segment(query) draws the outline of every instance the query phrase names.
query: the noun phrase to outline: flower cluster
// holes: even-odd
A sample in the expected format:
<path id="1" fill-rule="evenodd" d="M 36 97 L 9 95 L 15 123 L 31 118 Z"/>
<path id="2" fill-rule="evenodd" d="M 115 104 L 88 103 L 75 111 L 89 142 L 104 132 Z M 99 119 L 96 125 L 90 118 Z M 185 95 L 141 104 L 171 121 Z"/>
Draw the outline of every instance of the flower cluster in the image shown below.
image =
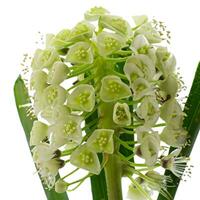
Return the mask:
<path id="1" fill-rule="evenodd" d="M 162 167 L 173 172 L 176 176 L 181 177 L 188 158 L 178 157 L 178 153 L 167 155 L 162 153 L 163 145 L 171 146 L 179 149 L 186 144 L 187 136 L 187 131 L 182 127 L 184 116 L 182 109 L 176 97 L 181 85 L 175 70 L 176 62 L 174 55 L 163 45 L 166 40 L 146 16 L 137 16 L 133 17 L 135 24 L 133 28 L 127 21 L 120 17 L 112 15 L 105 9 L 101 7 L 94 7 L 85 13 L 85 19 L 77 24 L 71 29 L 64 29 L 56 34 L 48 34 L 46 38 L 46 47 L 35 51 L 31 66 L 32 74 L 30 80 L 30 89 L 33 96 L 33 109 L 38 120 L 34 122 L 31 134 L 30 144 L 34 146 L 33 155 L 38 171 L 45 183 L 50 188 L 55 186 L 56 192 L 64 192 L 72 184 L 65 182 L 65 177 L 55 180 L 60 168 L 70 163 L 78 168 L 87 170 L 90 174 L 79 180 L 79 184 L 87 177 L 100 173 L 106 165 L 110 155 L 116 155 L 123 165 L 125 169 L 137 175 L 136 179 L 127 174 L 131 181 L 129 197 L 135 199 L 148 199 L 152 190 L 159 191 L 168 197 L 166 188 L 170 178 L 155 172 L 156 168 Z M 126 157 L 120 150 L 120 145 L 132 152 L 132 157 L 141 157 L 143 163 L 136 163 Z M 123 140 L 123 135 L 132 134 L 132 141 Z M 76 78 L 75 82 L 69 86 L 67 79 Z M 99 159 L 98 154 L 103 154 L 103 160 Z M 94 26 L 98 21 L 98 27 Z"/>

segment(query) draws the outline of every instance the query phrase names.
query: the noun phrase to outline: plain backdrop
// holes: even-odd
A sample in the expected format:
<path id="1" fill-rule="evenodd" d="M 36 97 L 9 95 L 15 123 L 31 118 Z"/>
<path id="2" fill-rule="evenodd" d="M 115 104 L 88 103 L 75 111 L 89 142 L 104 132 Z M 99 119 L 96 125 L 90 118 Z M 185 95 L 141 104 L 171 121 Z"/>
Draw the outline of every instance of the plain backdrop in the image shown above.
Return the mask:
<path id="1" fill-rule="evenodd" d="M 131 16 L 145 14 L 165 22 L 171 32 L 172 37 L 171 44 L 171 50 L 176 55 L 177 61 L 177 66 L 181 68 L 181 73 L 185 82 L 189 89 L 194 75 L 195 69 L 200 59 L 200 29 L 199 25 L 200 15 L 198 1 L 192 0 L 188 1 L 182 0 L 163 0 L 165 1 L 155 0 L 73 0 L 0 0 L 0 199 L 5 200 L 45 200 L 46 198 L 44 194 L 33 163 L 16 110 L 13 94 L 13 84 L 21 69 L 20 64 L 23 54 L 36 48 L 35 42 L 38 36 L 36 32 L 49 33 L 55 33 L 64 28 L 71 27 L 76 23 L 82 19 L 85 11 L 94 6 L 102 6 L 108 9 L 114 14 L 122 16 L 131 22 Z M 200 158 L 200 138 L 197 139 L 191 158 L 191 163 L 195 166 L 192 172 L 192 178 L 181 184 L 175 200 L 199 200 Z M 91 200 L 90 185 L 88 180 L 76 191 L 69 194 L 70 199 L 75 200 Z M 126 197 L 126 187 L 124 192 Z"/>

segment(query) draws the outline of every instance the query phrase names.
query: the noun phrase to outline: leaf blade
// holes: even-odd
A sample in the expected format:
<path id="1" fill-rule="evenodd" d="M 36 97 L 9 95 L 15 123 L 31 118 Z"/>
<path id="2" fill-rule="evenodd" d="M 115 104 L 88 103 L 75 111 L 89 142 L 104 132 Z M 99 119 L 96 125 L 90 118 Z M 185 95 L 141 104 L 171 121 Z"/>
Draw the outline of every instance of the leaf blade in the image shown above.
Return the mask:
<path id="1" fill-rule="evenodd" d="M 22 107 L 20 107 L 20 105 L 24 105 L 28 103 L 30 103 L 30 101 L 27 89 L 21 77 L 19 76 L 16 81 L 14 87 L 14 93 L 16 105 L 21 123 L 23 127 L 28 144 L 29 144 L 30 136 L 30 132 L 32 128 L 33 123 L 36 118 L 32 118 L 27 116 L 27 113 L 26 108 Z M 62 194 L 57 193 L 53 190 L 49 190 L 44 188 L 46 187 L 42 184 L 44 191 L 48 200 L 68 200 L 68 197 L 66 193 L 62 193 Z M 32 149 L 29 145 L 30 150 Z"/>

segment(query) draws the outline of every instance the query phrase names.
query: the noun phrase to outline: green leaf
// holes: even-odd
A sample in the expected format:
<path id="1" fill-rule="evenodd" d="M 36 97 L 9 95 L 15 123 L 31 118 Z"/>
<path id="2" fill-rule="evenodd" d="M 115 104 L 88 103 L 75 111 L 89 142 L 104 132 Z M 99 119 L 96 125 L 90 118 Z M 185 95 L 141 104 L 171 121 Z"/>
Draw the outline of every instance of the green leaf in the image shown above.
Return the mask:
<path id="1" fill-rule="evenodd" d="M 30 100 L 27 89 L 25 85 L 23 80 L 22 80 L 21 76 L 19 76 L 15 83 L 14 88 L 14 92 L 16 104 L 20 120 L 24 130 L 28 144 L 29 144 L 30 136 L 30 132 L 32 128 L 33 122 L 36 118 L 29 116 L 27 116 L 27 107 L 21 107 L 21 105 L 24 105 L 30 103 Z M 66 193 L 59 194 L 57 193 L 53 190 L 48 190 L 43 184 L 43 188 L 45 192 L 46 196 L 48 200 L 68 200 L 68 197 Z M 31 147 L 29 145 L 29 147 L 31 151 Z"/>
<path id="2" fill-rule="evenodd" d="M 189 145 L 183 148 L 180 154 L 182 156 L 184 156 L 189 157 L 191 153 L 200 128 L 200 63 L 199 63 L 197 68 L 193 82 L 184 110 L 187 116 L 185 117 L 183 125 L 188 132 L 189 136 Z M 173 199 L 174 198 L 180 182 L 180 179 L 172 174 L 170 171 L 166 171 L 165 174 L 172 177 L 173 182 L 172 184 L 176 187 L 170 187 L 169 186 L 168 191 L 171 195 Z M 160 194 L 157 200 L 165 200 L 167 199 Z M 171 146 L 170 151 L 170 152 L 174 150 Z"/>

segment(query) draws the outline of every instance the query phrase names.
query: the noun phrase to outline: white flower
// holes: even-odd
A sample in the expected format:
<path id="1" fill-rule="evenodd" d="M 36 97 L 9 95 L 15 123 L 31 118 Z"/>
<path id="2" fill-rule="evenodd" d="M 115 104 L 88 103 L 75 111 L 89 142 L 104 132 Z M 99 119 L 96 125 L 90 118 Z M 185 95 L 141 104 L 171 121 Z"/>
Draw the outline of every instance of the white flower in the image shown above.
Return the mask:
<path id="1" fill-rule="evenodd" d="M 144 119 L 145 123 L 145 126 L 149 126 L 150 127 L 154 125 L 157 121 L 159 117 L 160 112 L 159 111 L 159 106 L 157 102 L 155 97 L 153 96 L 147 96 L 142 99 L 141 103 L 137 109 L 136 110 L 136 114 L 137 114 L 139 118 Z"/>
<path id="2" fill-rule="evenodd" d="M 188 132 L 182 128 L 178 129 L 171 129 L 173 128 L 166 126 L 168 127 L 165 127 L 160 136 L 161 140 L 165 142 L 167 144 L 174 147 L 180 147 L 185 145 L 187 138 Z"/>
<path id="3" fill-rule="evenodd" d="M 145 96 L 149 95 L 153 95 L 154 93 L 152 86 L 148 81 L 142 78 L 137 78 L 139 79 L 135 79 L 137 80 L 133 82 L 131 86 L 132 86 L 133 92 L 133 100 L 135 100 L 135 101 L 139 100 Z"/>
<path id="4" fill-rule="evenodd" d="M 187 166 L 187 164 L 189 160 L 189 158 L 185 157 L 177 157 L 181 150 L 182 149 L 178 149 L 174 151 L 167 156 L 163 157 L 161 160 L 161 166 L 166 169 L 171 171 L 174 175 L 180 178 L 181 178 Z"/>
<path id="5" fill-rule="evenodd" d="M 33 154 L 33 158 L 36 165 L 38 169 L 39 174 L 40 174 L 42 179 L 47 186 L 51 189 L 54 186 L 56 178 L 55 178 L 58 173 L 58 170 L 62 167 L 64 166 L 64 161 L 63 161 L 59 159 L 60 153 L 59 151 L 53 148 L 52 147 L 51 145 L 44 143 L 43 143 L 34 147 L 33 151 L 32 149 Z"/>

